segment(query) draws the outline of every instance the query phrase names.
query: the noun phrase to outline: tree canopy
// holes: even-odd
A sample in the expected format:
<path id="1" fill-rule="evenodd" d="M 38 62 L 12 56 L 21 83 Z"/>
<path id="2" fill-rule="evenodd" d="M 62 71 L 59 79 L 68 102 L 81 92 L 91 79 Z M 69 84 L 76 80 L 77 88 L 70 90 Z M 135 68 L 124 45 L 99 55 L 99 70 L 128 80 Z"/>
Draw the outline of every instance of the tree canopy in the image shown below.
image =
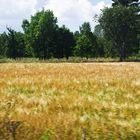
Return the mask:
<path id="1" fill-rule="evenodd" d="M 69 59 L 69 57 L 84 57 L 88 58 L 109 57 L 120 57 L 120 61 L 124 60 L 130 56 L 140 56 L 140 23 L 139 4 L 139 0 L 113 0 L 112 7 L 104 9 L 99 17 L 98 23 L 95 27 L 93 32 L 92 30 L 93 28 L 90 23 L 86 21 L 80 26 L 78 31 L 73 32 L 64 25 L 60 27 L 57 22 L 57 18 L 53 13 L 53 11 L 47 10 L 41 9 L 43 10 L 37 12 L 31 16 L 30 20 L 24 19 L 22 25 L 23 32 L 17 32 L 11 28 L 7 26 L 7 32 L 0 34 L 0 58 L 5 57 L 16 59 L 16 58 L 31 57 L 42 59 L 59 58 L 57 59 L 64 58 Z"/>
<path id="2" fill-rule="evenodd" d="M 120 5 L 110 8 L 108 8 L 104 9 L 99 19 L 100 24 L 102 27 L 104 31 L 104 35 L 107 39 L 112 41 L 112 46 L 116 48 L 120 57 L 120 61 L 124 61 L 123 60 L 130 55 L 137 53 L 138 49 L 139 42 L 138 38 L 140 23 L 139 14 L 138 16 L 137 8 L 128 6 L 128 7 Z"/>

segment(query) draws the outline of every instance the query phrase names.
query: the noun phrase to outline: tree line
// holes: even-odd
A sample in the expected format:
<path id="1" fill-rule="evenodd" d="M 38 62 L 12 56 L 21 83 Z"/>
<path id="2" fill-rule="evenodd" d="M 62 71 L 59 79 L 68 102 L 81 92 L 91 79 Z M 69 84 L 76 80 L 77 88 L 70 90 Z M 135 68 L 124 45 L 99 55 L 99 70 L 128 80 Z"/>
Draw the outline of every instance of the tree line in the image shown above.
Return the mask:
<path id="1" fill-rule="evenodd" d="M 59 58 L 57 59 L 63 58 L 67 59 L 72 56 L 77 57 L 93 58 L 104 57 L 113 57 L 111 58 L 119 57 L 121 62 L 130 56 L 140 56 L 140 14 L 139 0 L 113 0 L 112 7 L 108 8 L 105 8 L 99 16 L 95 16 L 94 20 L 98 21 L 98 25 L 96 25 L 94 31 L 91 30 L 91 26 L 89 22 L 85 22 L 79 27 L 79 31 L 73 32 L 64 25 L 60 27 L 57 23 L 57 18 L 54 16 L 53 11 L 43 9 L 31 17 L 30 21 L 25 19 L 23 20 L 22 25 L 23 32 L 17 32 L 9 27 L 7 27 L 7 32 L 0 34 L 0 57 L 4 57 L 16 59 L 17 58 L 29 57 L 33 58 L 33 57 L 42 59 Z"/>

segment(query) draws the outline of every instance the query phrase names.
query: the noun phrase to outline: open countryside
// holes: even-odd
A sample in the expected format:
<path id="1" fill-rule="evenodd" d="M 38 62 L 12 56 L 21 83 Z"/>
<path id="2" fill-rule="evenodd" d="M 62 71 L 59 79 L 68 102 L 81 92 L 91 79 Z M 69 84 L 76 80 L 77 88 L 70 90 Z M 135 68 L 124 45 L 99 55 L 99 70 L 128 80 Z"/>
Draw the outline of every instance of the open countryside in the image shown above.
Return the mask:
<path id="1" fill-rule="evenodd" d="M 0 140 L 140 140 L 140 0 L 40 0 L 0 0 Z"/>

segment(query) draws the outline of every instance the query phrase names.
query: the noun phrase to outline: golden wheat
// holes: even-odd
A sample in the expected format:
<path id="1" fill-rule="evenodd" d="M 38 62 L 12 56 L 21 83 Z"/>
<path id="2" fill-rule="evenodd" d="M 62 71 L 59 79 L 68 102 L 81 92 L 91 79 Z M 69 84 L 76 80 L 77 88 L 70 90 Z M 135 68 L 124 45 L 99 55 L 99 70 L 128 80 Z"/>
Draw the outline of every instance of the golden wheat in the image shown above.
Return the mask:
<path id="1" fill-rule="evenodd" d="M 140 139 L 140 63 L 108 63 L 68 64 L 56 64 L 34 63 L 30 64 L 18 63 L 10 64 L 0 64 L 0 140 L 2 139 L 31 140 L 49 140 L 47 139 L 56 140 L 89 140 L 96 139 L 100 140 L 121 139 Z"/>

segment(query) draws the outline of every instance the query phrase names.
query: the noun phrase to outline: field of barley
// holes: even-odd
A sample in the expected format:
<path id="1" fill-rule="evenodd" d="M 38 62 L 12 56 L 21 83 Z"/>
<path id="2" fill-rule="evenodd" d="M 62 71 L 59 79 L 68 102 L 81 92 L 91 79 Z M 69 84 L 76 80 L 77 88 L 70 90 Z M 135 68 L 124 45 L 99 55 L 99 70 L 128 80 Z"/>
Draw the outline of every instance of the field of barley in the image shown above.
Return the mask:
<path id="1" fill-rule="evenodd" d="M 5 64 L 0 64 L 0 140 L 140 140 L 140 63 L 81 63 L 76 64 L 68 63 L 49 64 L 45 63 L 9 63 Z"/>

